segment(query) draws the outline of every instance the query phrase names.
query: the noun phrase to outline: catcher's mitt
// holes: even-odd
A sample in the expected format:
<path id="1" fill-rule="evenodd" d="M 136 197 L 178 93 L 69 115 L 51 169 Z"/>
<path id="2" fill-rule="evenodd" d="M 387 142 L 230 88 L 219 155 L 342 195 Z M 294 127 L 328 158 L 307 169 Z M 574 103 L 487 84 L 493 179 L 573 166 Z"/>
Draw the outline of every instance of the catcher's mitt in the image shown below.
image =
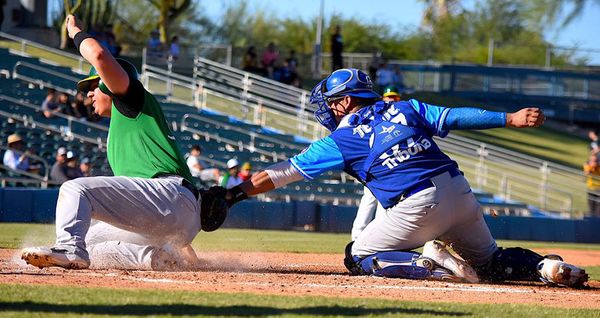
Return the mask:
<path id="1" fill-rule="evenodd" d="M 229 205 L 226 199 L 227 189 L 219 186 L 214 186 L 207 190 L 200 190 L 201 200 L 201 229 L 206 232 L 216 231 L 224 222 L 228 213 Z"/>

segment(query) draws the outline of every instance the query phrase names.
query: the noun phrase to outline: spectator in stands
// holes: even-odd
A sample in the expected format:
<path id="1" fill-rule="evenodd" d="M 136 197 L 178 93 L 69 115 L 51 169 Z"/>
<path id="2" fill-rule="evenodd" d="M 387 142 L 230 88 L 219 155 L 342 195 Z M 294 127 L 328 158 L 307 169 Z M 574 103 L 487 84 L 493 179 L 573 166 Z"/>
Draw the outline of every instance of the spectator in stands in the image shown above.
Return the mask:
<path id="1" fill-rule="evenodd" d="M 384 87 L 390 85 L 394 85 L 394 79 L 395 75 L 393 71 L 394 70 L 389 69 L 387 64 L 386 62 L 382 62 L 379 67 L 377 71 L 377 76 L 376 81 L 377 83 L 380 87 Z"/>
<path id="2" fill-rule="evenodd" d="M 187 164 L 193 177 L 199 178 L 203 182 L 218 183 L 220 175 L 219 170 L 214 168 L 210 168 L 201 158 L 202 149 L 201 149 L 200 145 L 193 145 L 187 158 Z"/>
<path id="3" fill-rule="evenodd" d="M 239 176 L 238 177 L 239 171 L 239 163 L 237 159 L 232 158 L 228 160 L 227 165 L 228 171 L 221 177 L 220 185 L 228 189 L 235 187 L 243 182 Z"/>
<path id="4" fill-rule="evenodd" d="M 288 58 L 284 62 L 283 66 L 280 71 L 280 81 L 284 83 L 289 85 L 293 85 L 300 88 L 301 82 L 300 76 L 297 71 L 298 61 L 295 54 L 295 50 L 291 50 Z"/>
<path id="5" fill-rule="evenodd" d="M 343 39 L 341 33 L 341 29 L 340 25 L 336 25 L 334 31 L 334 32 L 331 36 L 331 43 L 332 65 L 332 71 L 343 68 L 343 55 L 342 57 L 343 49 Z"/>
<path id="6" fill-rule="evenodd" d="M 16 134 L 12 134 L 8 136 L 7 143 L 9 149 L 5 152 L 3 160 L 3 164 L 11 169 L 16 170 L 28 171 L 30 167 L 28 158 L 29 152 L 27 151 L 23 151 L 24 147 L 23 139 L 20 135 Z"/>
<path id="7" fill-rule="evenodd" d="M 54 116 L 54 114 L 55 114 L 61 111 L 60 105 L 58 101 L 58 95 L 55 89 L 49 87 L 46 97 L 42 103 L 41 107 L 43 114 L 46 118 L 50 118 Z"/>
<path id="8" fill-rule="evenodd" d="M 50 179 L 54 182 L 61 184 L 66 181 L 69 180 L 66 173 L 67 169 L 66 165 L 67 157 L 67 149 L 64 147 L 60 147 L 57 151 L 56 158 L 55 156 L 56 161 L 53 165 L 51 169 L 50 175 Z"/>
<path id="9" fill-rule="evenodd" d="M 394 85 L 400 89 L 400 91 L 404 91 L 405 88 L 403 76 L 400 68 L 398 65 L 394 65 L 393 68 L 393 77 Z"/>
<path id="10" fill-rule="evenodd" d="M 28 171 L 31 173 L 35 174 L 39 174 L 42 168 L 43 167 L 44 167 L 43 163 L 39 160 L 33 157 L 29 157 L 29 167 Z M 34 148 L 30 148 L 29 147 L 28 152 L 31 156 L 38 156 L 38 151 Z"/>
<path id="11" fill-rule="evenodd" d="M 160 34 L 158 30 L 153 30 L 151 33 L 151 37 L 147 45 L 147 54 L 152 57 L 163 57 L 164 45 L 160 39 Z"/>
<path id="12" fill-rule="evenodd" d="M 87 116 L 87 112 L 86 107 L 84 103 L 85 97 L 83 93 L 82 92 L 78 92 L 75 97 L 69 104 L 67 107 L 64 112 L 67 115 L 72 116 L 78 118 L 86 118 Z"/>
<path id="13" fill-rule="evenodd" d="M 370 62 L 368 70 L 369 70 L 369 75 L 372 80 L 376 80 L 377 76 L 377 71 L 380 65 L 383 61 L 382 56 L 382 52 L 380 51 L 376 51 L 378 52 L 373 53 L 373 55 Z"/>
<path id="14" fill-rule="evenodd" d="M 247 72 L 263 75 L 264 75 L 264 72 L 258 67 L 257 56 L 254 46 L 250 46 L 246 52 L 243 58 L 243 70 Z"/>
<path id="15" fill-rule="evenodd" d="M 61 111 L 64 115 L 71 111 L 70 110 L 71 106 L 70 99 L 70 95 L 64 92 L 57 92 L 57 102 Z"/>
<path id="16" fill-rule="evenodd" d="M 92 172 L 91 161 L 88 157 L 84 157 L 81 161 L 79 168 L 84 178 L 85 177 L 89 177 L 94 176 L 94 173 Z"/>
<path id="17" fill-rule="evenodd" d="M 584 173 L 587 177 L 587 181 L 586 183 L 588 191 L 588 199 L 589 213 L 591 216 L 600 217 L 600 196 L 597 191 L 600 191 L 600 167 L 598 164 L 599 160 L 597 154 L 591 153 L 589 157 L 588 161 L 584 166 Z"/>
<path id="18" fill-rule="evenodd" d="M 593 129 L 588 131 L 588 136 L 591 141 L 589 147 L 590 147 L 590 151 L 594 154 L 598 154 L 600 151 L 600 149 L 598 143 L 598 131 L 597 129 Z"/>
<path id="19" fill-rule="evenodd" d="M 66 157 L 66 175 L 69 180 L 75 179 L 81 177 L 83 177 L 83 173 L 80 169 L 79 162 L 77 154 L 73 151 L 68 151 Z"/>
<path id="20" fill-rule="evenodd" d="M 252 166 L 250 162 L 245 162 L 242 166 L 238 176 L 242 181 L 243 182 L 249 180 L 252 176 Z"/>
<path id="21" fill-rule="evenodd" d="M 113 24 L 107 24 L 104 30 L 108 49 L 114 57 L 119 57 L 121 52 L 122 48 L 116 41 L 116 37 L 113 31 Z"/>
<path id="22" fill-rule="evenodd" d="M 179 39 L 178 36 L 174 36 L 171 38 L 171 42 L 169 52 L 170 57 L 175 61 L 179 59 L 180 53 Z"/>
<path id="23" fill-rule="evenodd" d="M 262 65 L 266 72 L 267 77 L 274 79 L 274 75 L 275 67 L 277 61 L 279 57 L 279 53 L 277 51 L 274 43 L 270 42 L 267 47 L 265 51 L 263 52 L 262 59 L 261 58 Z"/>

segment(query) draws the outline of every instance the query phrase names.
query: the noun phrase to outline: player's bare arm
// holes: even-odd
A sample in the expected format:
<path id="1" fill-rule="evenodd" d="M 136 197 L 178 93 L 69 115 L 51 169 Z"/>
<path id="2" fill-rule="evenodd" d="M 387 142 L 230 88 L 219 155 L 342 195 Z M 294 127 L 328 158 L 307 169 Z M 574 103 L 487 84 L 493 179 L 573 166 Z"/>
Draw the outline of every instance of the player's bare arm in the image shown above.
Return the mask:
<path id="1" fill-rule="evenodd" d="M 263 171 L 251 176 L 251 179 L 241 184 L 240 185 L 241 190 L 249 196 L 260 194 L 275 189 L 275 186 L 267 172 Z"/>
<path id="2" fill-rule="evenodd" d="M 78 45 L 81 55 L 94 66 L 103 82 L 112 93 L 116 95 L 126 94 L 129 85 L 129 77 L 112 55 L 99 43 L 95 39 L 83 32 L 81 28 L 77 25 L 77 21 L 74 15 L 68 15 L 66 19 L 67 32 L 70 38 L 75 40 Z M 77 42 L 81 39 L 80 43 Z"/>

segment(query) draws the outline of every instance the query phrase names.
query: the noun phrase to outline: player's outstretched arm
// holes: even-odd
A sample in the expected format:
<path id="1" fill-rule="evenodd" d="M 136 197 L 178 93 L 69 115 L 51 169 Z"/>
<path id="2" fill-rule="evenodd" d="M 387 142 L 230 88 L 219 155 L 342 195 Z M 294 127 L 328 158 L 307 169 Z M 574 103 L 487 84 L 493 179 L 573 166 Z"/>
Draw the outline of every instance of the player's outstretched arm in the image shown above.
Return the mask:
<path id="1" fill-rule="evenodd" d="M 274 189 L 282 187 L 290 183 L 304 179 L 301 173 L 291 165 L 289 161 L 284 161 L 272 165 L 264 170 L 257 173 L 252 176 L 251 179 L 229 190 L 226 195 L 226 198 L 230 206 L 249 197 L 270 191 Z"/>
<path id="2" fill-rule="evenodd" d="M 109 52 L 92 37 L 83 31 L 77 24 L 76 17 L 69 14 L 66 18 L 67 31 L 70 38 L 73 39 L 81 54 L 86 60 L 92 64 L 97 71 L 100 77 L 111 93 L 118 95 L 125 94 L 129 86 L 129 78 L 127 74 Z"/>
<path id="3" fill-rule="evenodd" d="M 529 108 L 524 108 L 514 113 L 506 113 L 506 127 L 521 128 L 534 127 L 538 127 L 542 125 L 545 121 L 545 117 L 542 110 L 538 108 L 531 107 Z"/>

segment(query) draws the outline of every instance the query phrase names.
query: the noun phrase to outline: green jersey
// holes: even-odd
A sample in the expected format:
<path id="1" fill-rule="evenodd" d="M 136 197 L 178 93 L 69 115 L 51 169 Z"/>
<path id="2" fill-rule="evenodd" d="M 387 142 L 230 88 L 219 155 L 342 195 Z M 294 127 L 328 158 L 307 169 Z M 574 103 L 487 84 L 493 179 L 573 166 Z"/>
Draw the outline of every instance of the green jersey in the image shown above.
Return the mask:
<path id="1" fill-rule="evenodd" d="M 146 91 L 138 80 L 132 79 L 126 95 L 113 97 L 107 149 L 109 163 L 115 176 L 120 176 L 150 178 L 165 174 L 178 175 L 193 183 L 191 174 L 177 146 L 176 140 L 168 126 L 160 105 L 153 95 Z"/>

